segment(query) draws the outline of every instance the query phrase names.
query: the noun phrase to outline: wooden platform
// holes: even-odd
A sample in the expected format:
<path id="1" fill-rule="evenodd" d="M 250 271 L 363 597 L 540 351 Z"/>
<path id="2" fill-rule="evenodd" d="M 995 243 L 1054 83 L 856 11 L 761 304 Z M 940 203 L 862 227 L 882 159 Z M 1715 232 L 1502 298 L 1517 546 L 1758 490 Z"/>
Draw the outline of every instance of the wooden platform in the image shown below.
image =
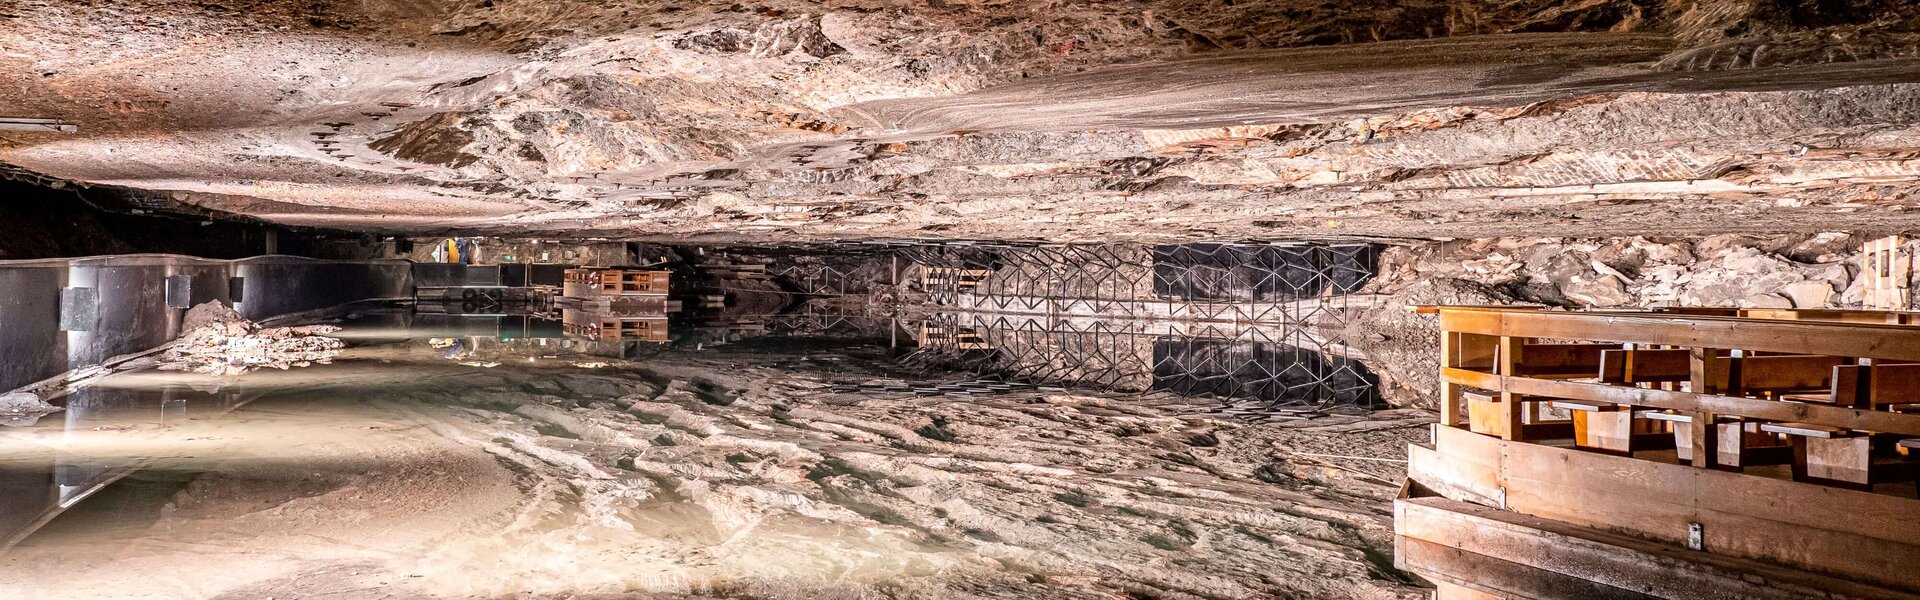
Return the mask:
<path id="1" fill-rule="evenodd" d="M 1577 568 L 1555 562 L 1572 556 L 1574 539 L 1596 539 L 1644 553 L 1653 547 L 1664 560 L 1684 558 L 1721 567 L 1686 567 L 1711 590 L 1735 590 L 1757 576 L 1775 587 L 1802 580 L 1856 590 L 1845 598 L 1920 598 L 1920 512 L 1920 501 L 1884 495 L 1493 438 L 1456 428 L 1436 426 L 1434 444 L 1409 448 L 1409 490 L 1396 505 L 1397 534 L 1664 598 L 1713 598 L 1734 596 L 1684 593 L 1654 586 L 1657 581 L 1677 580 L 1672 563 L 1653 570 L 1624 567 L 1641 563 L 1595 551 Z M 1524 524 L 1543 533 L 1519 535 L 1513 527 L 1481 530 L 1456 524 L 1469 517 Z M 1822 565 L 1830 575 L 1770 565 Z M 1700 552 L 1687 550 L 1697 525 Z M 1506 550 L 1484 545 L 1501 538 Z M 1618 562 L 1612 571 L 1594 565 Z"/>
<path id="2" fill-rule="evenodd" d="M 1571 312 L 1508 308 L 1438 308 L 1442 326 L 1443 413 L 1430 444 L 1410 447 L 1408 491 L 1395 506 L 1408 568 L 1427 575 L 1453 596 L 1566 597 L 1548 590 L 1516 590 L 1505 566 L 1540 570 L 1598 585 L 1555 584 L 1579 597 L 1723 598 L 1740 597 L 1920 598 L 1920 506 L 1913 479 L 1920 470 L 1920 416 L 1866 392 L 1877 379 L 1893 401 L 1920 395 L 1920 388 L 1890 384 L 1920 358 L 1920 328 L 1905 314 L 1850 310 L 1756 316 L 1715 309 L 1661 312 Z M 1446 558 L 1497 561 L 1456 574 L 1419 561 Z"/>

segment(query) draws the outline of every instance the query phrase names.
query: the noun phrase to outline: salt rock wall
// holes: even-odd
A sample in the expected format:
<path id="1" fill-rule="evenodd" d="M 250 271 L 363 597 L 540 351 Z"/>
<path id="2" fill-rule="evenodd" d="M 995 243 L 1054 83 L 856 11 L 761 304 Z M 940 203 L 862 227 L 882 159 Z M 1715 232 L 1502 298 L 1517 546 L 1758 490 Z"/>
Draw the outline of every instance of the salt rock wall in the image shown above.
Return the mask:
<path id="1" fill-rule="evenodd" d="M 1337 333 L 1369 357 L 1369 366 L 1382 377 L 1383 398 L 1394 405 L 1436 407 L 1439 345 L 1436 318 L 1409 312 L 1413 306 L 1433 304 L 1474 305 L 1537 304 L 1570 309 L 1678 306 L 1788 308 L 1859 308 L 1865 280 L 1861 275 L 1860 249 L 1867 236 L 1829 231 L 1817 234 L 1769 235 L 1728 234 L 1692 239 L 1636 237 L 1606 238 L 1491 238 L 1392 247 L 1383 252 L 1379 274 L 1365 292 L 1381 295 L 1369 308 L 1352 310 Z"/>

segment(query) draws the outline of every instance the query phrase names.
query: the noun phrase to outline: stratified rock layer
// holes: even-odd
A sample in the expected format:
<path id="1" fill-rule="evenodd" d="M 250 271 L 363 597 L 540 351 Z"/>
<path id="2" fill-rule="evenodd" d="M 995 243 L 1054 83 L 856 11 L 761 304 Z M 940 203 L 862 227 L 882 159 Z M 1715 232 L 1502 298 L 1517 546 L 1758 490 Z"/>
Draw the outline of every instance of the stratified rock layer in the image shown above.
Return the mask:
<path id="1" fill-rule="evenodd" d="M 864 237 L 1226 238 L 1356 234 L 1423 238 L 1556 233 L 1590 235 L 1912 227 L 1920 108 L 1913 0 L 1393 2 L 1010 2 L 871 0 L 839 3 L 415 2 L 213 4 L 150 0 L 112 6 L 32 0 L 0 14 L 0 101 L 22 116 L 60 117 L 81 125 L 79 135 L 12 133 L 0 140 L 0 160 L 59 177 L 163 192 L 190 204 L 288 222 L 382 230 L 783 241 Z M 1608 289 L 1579 291 L 1606 302 Z"/>

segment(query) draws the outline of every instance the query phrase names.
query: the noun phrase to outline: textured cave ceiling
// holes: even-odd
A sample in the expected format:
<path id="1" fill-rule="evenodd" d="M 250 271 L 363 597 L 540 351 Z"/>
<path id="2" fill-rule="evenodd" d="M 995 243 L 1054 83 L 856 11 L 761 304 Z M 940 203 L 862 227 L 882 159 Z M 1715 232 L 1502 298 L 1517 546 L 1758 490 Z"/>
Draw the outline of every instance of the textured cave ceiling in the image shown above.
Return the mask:
<path id="1" fill-rule="evenodd" d="M 0 131 L 0 162 L 51 177 L 151 191 L 197 207 L 288 223 L 373 231 L 745 241 L 921 237 L 1080 240 L 1353 236 L 1406 237 L 1914 228 L 1920 140 L 1919 0 L 1076 1 L 587 2 L 532 0 L 195 1 L 22 0 L 0 6 L 0 117 L 59 118 L 79 125 L 78 134 Z"/>

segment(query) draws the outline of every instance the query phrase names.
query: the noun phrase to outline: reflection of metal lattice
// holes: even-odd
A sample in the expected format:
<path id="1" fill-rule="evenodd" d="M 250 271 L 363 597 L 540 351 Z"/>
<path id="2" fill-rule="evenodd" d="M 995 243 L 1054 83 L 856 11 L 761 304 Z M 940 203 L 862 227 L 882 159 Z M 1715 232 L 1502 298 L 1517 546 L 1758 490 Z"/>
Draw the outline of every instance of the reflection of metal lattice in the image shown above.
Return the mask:
<path id="1" fill-rule="evenodd" d="M 892 255 L 865 253 L 845 253 L 777 257 L 767 268 L 768 275 L 804 295 L 830 297 L 865 293 L 877 283 L 891 283 L 894 277 L 889 273 Z"/>
<path id="2" fill-rule="evenodd" d="M 1036 384 L 1142 392 L 1152 390 L 1229 399 L 1229 410 L 1266 416 L 1315 414 L 1378 404 L 1377 379 L 1339 341 L 1320 338 L 1321 332 L 1342 332 L 1352 295 L 1374 275 L 1375 246 L 1310 244 L 1058 245 L 966 242 L 896 244 L 770 255 L 767 274 L 791 290 L 810 296 L 859 295 L 908 275 L 932 303 L 933 313 L 910 317 L 897 328 L 875 328 L 877 315 L 847 314 L 847 305 L 804 304 L 767 322 L 767 333 L 791 335 L 844 335 L 852 332 L 914 335 L 919 349 L 907 360 L 931 366 L 963 368 L 987 375 Z"/>
<path id="3" fill-rule="evenodd" d="M 768 334 L 783 335 L 818 336 L 834 335 L 839 336 L 887 336 L 885 326 L 889 322 L 843 304 L 816 302 L 804 302 L 777 315 L 768 316 L 764 324 L 764 329 Z"/>
<path id="4" fill-rule="evenodd" d="M 1087 386 L 1122 391 L 1164 390 L 1183 395 L 1238 399 L 1240 409 L 1272 416 L 1276 413 L 1313 414 L 1352 408 L 1371 408 L 1379 402 L 1377 378 L 1341 345 L 1317 338 L 1303 330 L 1248 323 L 1178 323 L 1084 319 L 1057 319 L 973 313 L 936 313 L 920 325 L 920 349 L 913 360 L 1001 375 L 1011 379 L 1071 387 Z"/>

